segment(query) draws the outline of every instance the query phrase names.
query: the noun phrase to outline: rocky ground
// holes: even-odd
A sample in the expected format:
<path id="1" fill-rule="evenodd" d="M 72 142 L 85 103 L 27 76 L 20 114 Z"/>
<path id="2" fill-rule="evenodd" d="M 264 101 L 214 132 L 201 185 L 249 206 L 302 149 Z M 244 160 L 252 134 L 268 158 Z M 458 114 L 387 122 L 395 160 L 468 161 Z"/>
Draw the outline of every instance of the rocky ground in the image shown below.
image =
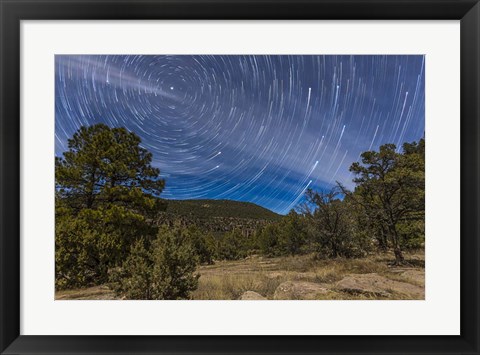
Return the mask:
<path id="1" fill-rule="evenodd" d="M 267 258 L 256 256 L 237 261 L 223 261 L 207 266 L 201 266 L 198 270 L 200 276 L 198 289 L 191 295 L 193 299 L 216 300 L 332 300 L 355 299 L 413 299 L 420 300 L 425 298 L 425 284 L 424 254 L 419 252 L 406 255 L 406 264 L 400 267 L 391 266 L 389 262 L 394 258 L 389 253 L 361 259 L 316 260 L 312 255 L 278 258 Z M 115 299 L 115 295 L 106 285 L 85 289 L 56 292 L 56 300 L 76 299 L 83 300 Z"/>
<path id="2" fill-rule="evenodd" d="M 378 255 L 362 259 L 315 260 L 312 256 L 277 258 L 265 258 L 256 256 L 245 260 L 225 262 L 219 262 L 214 265 L 201 267 L 199 288 L 193 294 L 194 299 L 231 299 L 254 300 L 266 299 L 276 300 L 369 299 L 425 299 L 425 284 L 424 253 L 413 253 L 406 256 L 407 263 L 400 267 L 391 266 L 392 255 L 386 254 Z"/>

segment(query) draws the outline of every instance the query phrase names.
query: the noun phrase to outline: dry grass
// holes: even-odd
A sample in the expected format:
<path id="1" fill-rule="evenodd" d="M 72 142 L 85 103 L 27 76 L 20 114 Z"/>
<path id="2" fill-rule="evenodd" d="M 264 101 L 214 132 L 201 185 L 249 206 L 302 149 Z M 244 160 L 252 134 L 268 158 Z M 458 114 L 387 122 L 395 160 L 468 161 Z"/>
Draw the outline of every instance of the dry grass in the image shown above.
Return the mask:
<path id="1" fill-rule="evenodd" d="M 280 284 L 287 281 L 302 281 L 318 283 L 327 288 L 329 292 L 318 296 L 317 299 L 332 300 L 341 300 L 398 299 L 413 299 L 417 298 L 407 293 L 391 291 L 389 296 L 381 296 L 363 293 L 357 294 L 342 292 L 335 288 L 336 283 L 348 275 L 357 274 L 370 274 L 374 273 L 394 281 L 398 281 L 424 288 L 424 252 L 419 252 L 406 255 L 407 266 L 401 267 L 392 267 L 388 264 L 394 259 L 392 254 L 380 254 L 361 259 L 348 259 L 318 260 L 312 255 L 272 258 L 267 258 L 260 256 L 253 256 L 239 261 L 220 261 L 212 265 L 200 266 L 197 271 L 200 275 L 198 288 L 192 294 L 192 299 L 203 300 L 237 300 L 245 291 L 254 291 L 269 299 L 273 299 L 275 291 Z M 113 299 L 114 295 L 105 285 L 88 289 L 61 291 L 56 293 L 56 299 Z"/>
<path id="2" fill-rule="evenodd" d="M 284 281 L 282 278 L 270 278 L 263 272 L 253 272 L 255 273 L 243 274 L 231 274 L 219 275 L 211 274 L 203 275 L 200 277 L 198 289 L 193 292 L 192 299 L 215 300 L 234 300 L 239 298 L 245 291 L 254 291 L 268 298 L 273 298 L 273 294 L 280 283 Z"/>
<path id="3" fill-rule="evenodd" d="M 402 268 L 389 267 L 388 262 L 393 261 L 393 256 L 389 254 L 377 255 L 361 259 L 351 259 L 317 260 L 311 255 L 275 258 L 266 258 L 259 256 L 255 256 L 239 261 L 219 262 L 214 265 L 201 266 L 198 271 L 201 276 L 199 280 L 199 287 L 192 295 L 192 299 L 211 300 L 219 300 L 238 299 L 245 291 L 255 291 L 268 299 L 272 299 L 276 289 L 284 281 L 304 281 L 324 284 L 332 288 L 332 292 L 319 296 L 323 299 L 412 299 L 411 295 L 393 292 L 391 297 L 383 297 L 365 294 L 354 295 L 347 293 L 334 291 L 335 283 L 350 274 L 364 274 L 375 273 L 392 280 L 409 283 L 424 288 L 424 280 L 403 275 L 403 272 L 410 270 L 423 270 L 419 265 L 423 265 L 424 261 L 423 251 L 407 255 L 407 261 L 415 260 L 415 267 L 410 266 Z"/>

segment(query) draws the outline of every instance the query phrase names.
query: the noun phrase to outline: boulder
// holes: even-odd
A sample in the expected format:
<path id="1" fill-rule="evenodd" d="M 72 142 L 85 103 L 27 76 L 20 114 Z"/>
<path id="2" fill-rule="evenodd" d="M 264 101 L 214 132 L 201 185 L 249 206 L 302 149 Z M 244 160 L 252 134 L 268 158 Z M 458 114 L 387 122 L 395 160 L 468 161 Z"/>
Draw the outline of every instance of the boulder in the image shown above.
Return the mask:
<path id="1" fill-rule="evenodd" d="M 408 270 L 402 273 L 401 276 L 414 281 L 418 284 L 423 285 L 425 284 L 425 272 L 424 270 L 420 270 L 412 269 L 413 270 Z"/>
<path id="2" fill-rule="evenodd" d="M 242 300 L 265 300 L 267 299 L 260 294 L 256 292 L 252 291 L 247 291 L 243 293 L 239 299 Z"/>
<path id="3" fill-rule="evenodd" d="M 379 275 L 375 273 L 370 273 L 368 274 L 354 274 L 348 275 L 338 282 L 335 287 L 337 290 L 354 294 L 368 294 L 376 296 L 387 297 L 391 296 L 392 293 L 410 296 L 416 299 L 424 299 L 424 288 L 405 282 L 395 281 Z"/>
<path id="4" fill-rule="evenodd" d="M 274 300 L 296 300 L 300 299 L 305 300 L 313 300 L 321 298 L 321 296 L 329 292 L 325 285 L 320 284 L 311 282 L 299 281 L 288 281 L 280 284 L 276 289 L 274 295 Z"/>
<path id="5" fill-rule="evenodd" d="M 271 272 L 265 275 L 265 276 L 270 279 L 277 279 L 282 277 L 285 276 L 285 272 Z"/>

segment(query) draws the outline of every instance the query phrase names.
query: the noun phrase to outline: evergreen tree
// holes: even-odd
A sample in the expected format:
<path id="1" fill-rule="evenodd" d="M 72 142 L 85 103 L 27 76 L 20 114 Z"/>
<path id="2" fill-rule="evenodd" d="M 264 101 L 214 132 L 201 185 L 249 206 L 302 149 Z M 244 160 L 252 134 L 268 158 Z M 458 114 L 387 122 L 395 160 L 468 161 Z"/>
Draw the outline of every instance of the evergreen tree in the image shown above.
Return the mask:
<path id="1" fill-rule="evenodd" d="M 371 151 L 365 152 L 361 155 L 362 163 L 356 162 L 349 168 L 355 175 L 354 181 L 357 185 L 353 194 L 342 187 L 343 192 L 349 196 L 351 200 L 363 207 L 365 214 L 371 221 L 371 225 L 380 223 L 380 227 L 392 244 L 397 264 L 403 263 L 404 259 L 402 251 L 402 247 L 409 235 L 401 235 L 399 229 L 400 224 L 409 220 L 424 220 L 424 196 L 425 190 L 424 185 L 425 181 L 424 174 L 424 139 L 418 143 L 404 144 L 403 149 L 403 154 L 397 153 L 395 145 L 389 144 L 381 146 L 379 152 Z"/>
<path id="2" fill-rule="evenodd" d="M 190 241 L 201 264 L 213 264 L 216 251 L 216 241 L 212 234 L 208 233 L 203 233 L 196 228 L 192 226 L 188 230 L 190 237 L 189 236 Z"/>
<path id="3" fill-rule="evenodd" d="M 112 271 L 110 279 L 112 288 L 120 295 L 128 299 L 143 299 L 170 300 L 189 299 L 191 292 L 197 288 L 199 275 L 195 274 L 198 258 L 190 240 L 189 231 L 177 226 L 172 229 L 165 227 L 161 228 L 158 235 L 149 248 L 145 246 L 145 242 L 140 240 L 133 244 L 131 251 L 122 266 Z"/>
<path id="4" fill-rule="evenodd" d="M 111 128 L 102 124 L 88 127 L 81 127 L 68 142 L 68 150 L 60 157 L 56 158 L 55 172 L 56 184 L 56 283 L 58 287 L 75 287 L 101 283 L 106 280 L 108 269 L 119 265 L 128 254 L 132 244 L 141 237 L 153 237 L 157 229 L 154 224 L 157 213 L 165 207 L 158 197 L 164 186 L 164 181 L 159 178 L 159 170 L 151 166 L 152 154 L 140 146 L 140 138 L 124 128 Z"/>
<path id="5" fill-rule="evenodd" d="M 68 142 L 68 151 L 64 152 L 62 157 L 57 157 L 55 171 L 57 194 L 67 206 L 77 211 L 85 208 L 92 209 L 102 206 L 114 204 L 136 209 L 139 213 L 156 212 L 158 199 L 154 198 L 159 196 L 164 187 L 164 180 L 159 179 L 159 169 L 151 167 L 152 154 L 140 146 L 141 140 L 137 135 L 122 128 L 111 128 L 103 124 L 98 124 L 88 127 L 81 127 Z"/>
<path id="6" fill-rule="evenodd" d="M 315 251 L 319 257 L 335 258 L 338 257 L 355 257 L 362 256 L 367 248 L 367 244 L 362 236 L 356 233 L 354 217 L 352 210 L 346 201 L 340 200 L 340 191 L 337 187 L 327 191 L 318 191 L 308 190 L 306 194 L 307 200 L 315 208 L 307 216 L 310 221 L 310 228 L 309 232 Z"/>
<path id="7" fill-rule="evenodd" d="M 239 230 L 235 229 L 229 232 L 222 236 L 218 243 L 218 248 L 217 253 L 219 259 L 228 260 L 237 260 L 246 257 L 248 253 L 249 246 L 248 239 L 243 236 Z"/>
<path id="8" fill-rule="evenodd" d="M 279 250 L 277 254 L 286 255 L 295 255 L 305 253 L 305 245 L 307 241 L 307 236 L 305 228 L 304 221 L 300 215 L 293 210 L 291 210 L 288 215 L 281 220 L 278 225 L 278 239 L 277 241 Z"/>
<path id="9" fill-rule="evenodd" d="M 262 229 L 257 235 L 258 243 L 261 251 L 264 255 L 271 256 L 277 256 L 281 254 L 279 244 L 280 244 L 279 239 L 279 229 L 277 224 L 269 224 Z"/>

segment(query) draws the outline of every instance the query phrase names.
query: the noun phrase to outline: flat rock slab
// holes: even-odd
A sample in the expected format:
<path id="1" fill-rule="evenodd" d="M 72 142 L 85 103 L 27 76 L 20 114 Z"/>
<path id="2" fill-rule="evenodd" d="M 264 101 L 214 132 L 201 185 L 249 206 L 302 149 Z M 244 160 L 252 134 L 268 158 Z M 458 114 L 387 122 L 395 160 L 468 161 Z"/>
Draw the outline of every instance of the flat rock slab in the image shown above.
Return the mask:
<path id="1" fill-rule="evenodd" d="M 105 286 L 95 286 L 95 287 L 73 290 L 69 290 L 56 292 L 55 296 L 55 300 L 111 300 L 118 299 L 115 294 L 112 290 Z"/>
<path id="2" fill-rule="evenodd" d="M 415 281 L 420 284 L 423 285 L 425 284 L 425 271 L 423 270 L 419 270 L 414 269 L 410 270 L 407 270 L 400 275 L 408 279 Z"/>
<path id="3" fill-rule="evenodd" d="M 239 299 L 242 300 L 265 300 L 267 299 L 260 294 L 256 292 L 252 291 L 247 291 L 243 293 Z"/>
<path id="4" fill-rule="evenodd" d="M 328 288 L 321 284 L 309 282 L 301 281 L 288 281 L 280 284 L 275 291 L 274 296 L 274 300 L 296 300 L 300 299 L 307 300 L 314 300 L 320 298 L 318 297 L 329 292 Z"/>
<path id="5" fill-rule="evenodd" d="M 395 281 L 379 275 L 375 273 L 371 273 L 367 274 L 354 274 L 348 275 L 337 283 L 335 287 L 337 290 L 354 294 L 369 294 L 377 296 L 390 297 L 392 293 L 410 296 L 415 299 L 420 299 L 424 298 L 424 288 L 405 282 Z"/>
<path id="6" fill-rule="evenodd" d="M 310 281 L 315 280 L 315 279 L 317 276 L 318 275 L 314 272 L 298 272 L 294 274 L 296 280 L 301 281 Z"/>
<path id="7" fill-rule="evenodd" d="M 266 277 L 270 279 L 274 279 L 283 277 L 284 275 L 285 277 L 285 272 L 281 273 L 283 272 L 272 272 L 267 274 L 266 273 Z"/>

